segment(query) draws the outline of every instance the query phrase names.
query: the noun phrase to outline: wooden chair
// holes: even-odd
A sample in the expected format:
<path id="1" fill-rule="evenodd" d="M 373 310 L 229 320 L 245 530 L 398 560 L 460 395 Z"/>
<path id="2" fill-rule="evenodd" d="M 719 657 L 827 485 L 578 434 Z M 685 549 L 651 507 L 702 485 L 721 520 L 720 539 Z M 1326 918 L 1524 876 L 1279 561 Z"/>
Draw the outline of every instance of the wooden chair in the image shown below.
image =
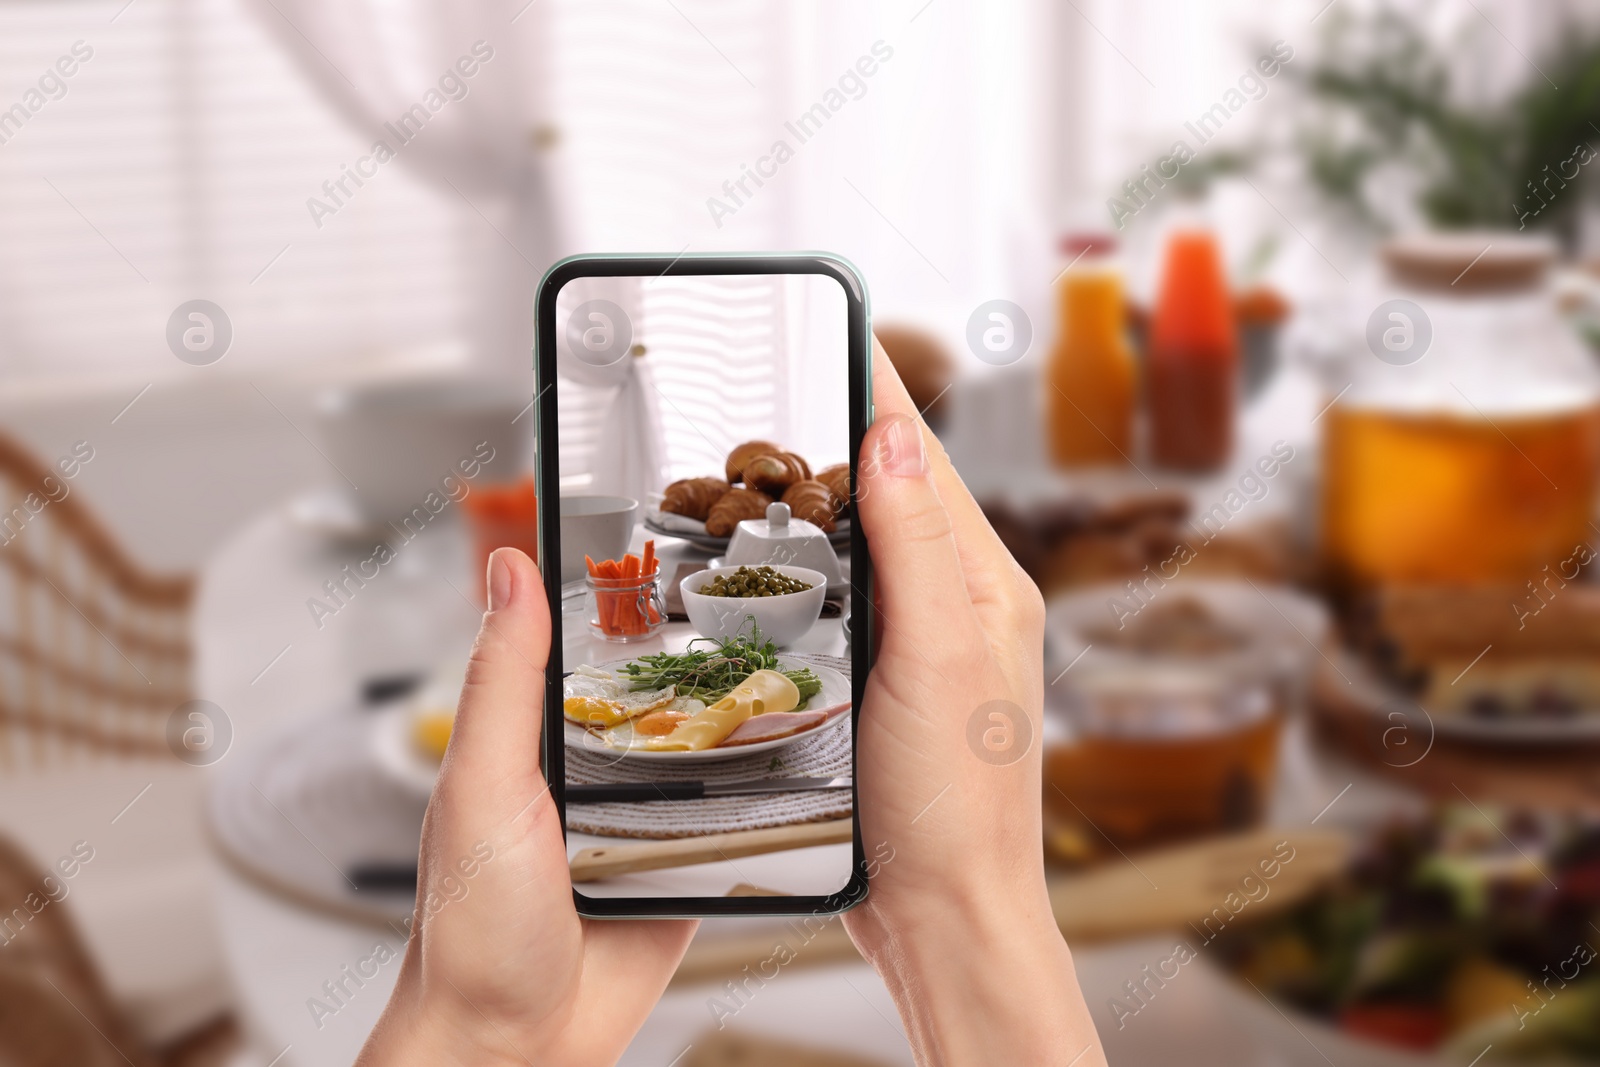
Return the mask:
<path id="1" fill-rule="evenodd" d="M 0 907 L 13 909 L 0 914 L 0 1063 L 22 1067 L 115 1067 L 126 1063 L 138 1067 L 154 1067 L 154 1062 L 127 1028 L 112 1005 L 69 918 L 70 894 L 58 901 L 50 901 L 45 875 L 16 848 L 0 837 Z"/>
<path id="2" fill-rule="evenodd" d="M 164 734 L 169 713 L 192 697 L 189 622 L 194 592 L 193 577 L 154 577 L 132 562 L 92 512 L 63 470 L 48 466 L 0 433 L 0 772 L 119 756 L 158 755 L 168 750 Z"/>

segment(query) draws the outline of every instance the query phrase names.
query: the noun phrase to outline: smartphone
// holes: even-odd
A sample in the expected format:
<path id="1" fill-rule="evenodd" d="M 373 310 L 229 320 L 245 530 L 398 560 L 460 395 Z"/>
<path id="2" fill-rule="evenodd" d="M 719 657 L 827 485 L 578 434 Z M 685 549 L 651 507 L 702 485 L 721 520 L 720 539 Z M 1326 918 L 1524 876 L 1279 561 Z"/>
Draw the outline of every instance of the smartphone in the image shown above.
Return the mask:
<path id="1" fill-rule="evenodd" d="M 855 519 L 857 456 L 872 415 L 868 297 L 860 275 L 837 255 L 578 256 L 559 261 L 542 279 L 536 301 L 538 549 L 552 616 L 542 761 L 566 836 L 578 912 L 597 917 L 833 914 L 864 900 L 869 874 L 856 815 L 854 738 L 871 648 L 870 566 L 864 537 Z"/>

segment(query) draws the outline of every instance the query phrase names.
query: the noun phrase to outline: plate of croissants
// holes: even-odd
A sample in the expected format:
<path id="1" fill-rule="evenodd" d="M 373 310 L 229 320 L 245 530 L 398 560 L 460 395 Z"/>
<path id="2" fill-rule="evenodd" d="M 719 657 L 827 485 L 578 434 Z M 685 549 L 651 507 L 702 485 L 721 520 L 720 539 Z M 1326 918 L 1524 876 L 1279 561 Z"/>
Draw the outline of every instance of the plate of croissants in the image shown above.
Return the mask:
<path id="1" fill-rule="evenodd" d="M 806 459 L 770 441 L 759 440 L 742 443 L 728 454 L 722 475 L 677 480 L 666 487 L 658 508 L 646 514 L 644 526 L 656 534 L 678 537 L 712 551 L 724 551 L 740 520 L 765 518 L 767 506 L 777 501 L 789 505 L 792 516 L 815 524 L 836 544 L 848 543 L 850 530 L 850 472 L 848 464 L 837 464 L 814 471 Z"/>

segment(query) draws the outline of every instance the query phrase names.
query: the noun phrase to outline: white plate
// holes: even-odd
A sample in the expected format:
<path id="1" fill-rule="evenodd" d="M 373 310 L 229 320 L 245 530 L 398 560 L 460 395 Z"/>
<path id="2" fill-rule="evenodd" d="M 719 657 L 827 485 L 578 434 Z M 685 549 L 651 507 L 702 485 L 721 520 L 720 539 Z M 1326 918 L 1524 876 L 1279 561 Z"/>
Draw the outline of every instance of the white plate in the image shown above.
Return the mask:
<path id="1" fill-rule="evenodd" d="M 1351 682 L 1346 703 L 1387 726 L 1395 721 L 1390 717 L 1395 710 L 1416 708 L 1423 712 L 1435 735 L 1442 739 L 1488 745 L 1511 744 L 1534 747 L 1600 742 L 1600 709 L 1586 709 L 1568 718 L 1550 719 L 1527 716 L 1509 716 L 1499 719 L 1482 718 L 1465 712 L 1433 713 L 1387 685 L 1358 657 L 1342 649 L 1333 653 L 1333 658 Z"/>
<path id="2" fill-rule="evenodd" d="M 659 536 L 677 538 L 713 552 L 726 552 L 731 538 L 713 536 L 702 531 L 680 530 L 670 529 L 663 524 L 656 511 L 649 511 L 643 519 L 642 524 L 648 531 Z M 833 532 L 827 535 L 830 543 L 836 546 L 848 545 L 850 536 L 851 518 L 846 516 L 839 519 Z"/>
<path id="3" fill-rule="evenodd" d="M 836 727 L 851 716 L 848 706 L 817 726 L 790 736 L 764 742 L 698 751 L 665 752 L 603 747 L 583 728 L 563 718 L 566 745 L 609 758 L 614 756 L 618 760 L 652 761 L 666 763 L 714 762 L 779 749 Z M 850 679 L 835 669 L 780 654 L 779 663 L 784 670 L 807 667 L 821 679 L 822 690 L 810 699 L 805 708 L 818 710 L 851 704 L 853 698 Z M 632 660 L 620 660 L 595 666 L 621 676 L 620 668 Z"/>
<path id="4" fill-rule="evenodd" d="M 1275 1049 L 1305 1049 L 1316 1054 L 1307 1056 L 1303 1062 L 1361 1065 L 1365 1067 L 1461 1067 L 1465 1059 L 1458 1062 L 1441 1054 L 1418 1053 L 1379 1043 L 1342 1031 L 1287 1004 L 1280 1006 L 1253 990 L 1223 968 L 1202 955 L 1203 964 L 1211 973 L 1225 1015 Z"/>
<path id="5" fill-rule="evenodd" d="M 414 711 L 410 701 L 398 701 L 386 708 L 371 713 L 370 745 L 374 761 L 382 772 L 393 781 L 425 797 L 432 793 L 441 765 L 417 746 L 413 736 Z"/>

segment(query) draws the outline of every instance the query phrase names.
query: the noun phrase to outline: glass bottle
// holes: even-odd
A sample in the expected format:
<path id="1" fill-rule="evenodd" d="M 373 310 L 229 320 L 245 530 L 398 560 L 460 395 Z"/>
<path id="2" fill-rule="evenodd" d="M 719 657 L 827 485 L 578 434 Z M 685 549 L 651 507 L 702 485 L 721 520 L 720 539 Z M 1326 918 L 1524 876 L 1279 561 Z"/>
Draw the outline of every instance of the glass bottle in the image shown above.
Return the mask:
<path id="1" fill-rule="evenodd" d="M 1057 340 L 1049 358 L 1047 400 L 1050 454 L 1060 468 L 1129 463 L 1132 456 L 1137 389 L 1136 360 L 1126 335 L 1123 278 L 1113 259 L 1115 240 L 1105 235 L 1073 235 L 1062 240 L 1061 251 L 1070 264 L 1056 282 L 1059 321 Z"/>
<path id="2" fill-rule="evenodd" d="M 1216 470 L 1229 458 L 1233 447 L 1238 385 L 1238 343 L 1230 298 L 1217 241 L 1209 230 L 1184 228 L 1170 235 L 1148 339 L 1147 362 L 1150 455 L 1155 464 L 1178 470 L 1201 472 Z"/>

